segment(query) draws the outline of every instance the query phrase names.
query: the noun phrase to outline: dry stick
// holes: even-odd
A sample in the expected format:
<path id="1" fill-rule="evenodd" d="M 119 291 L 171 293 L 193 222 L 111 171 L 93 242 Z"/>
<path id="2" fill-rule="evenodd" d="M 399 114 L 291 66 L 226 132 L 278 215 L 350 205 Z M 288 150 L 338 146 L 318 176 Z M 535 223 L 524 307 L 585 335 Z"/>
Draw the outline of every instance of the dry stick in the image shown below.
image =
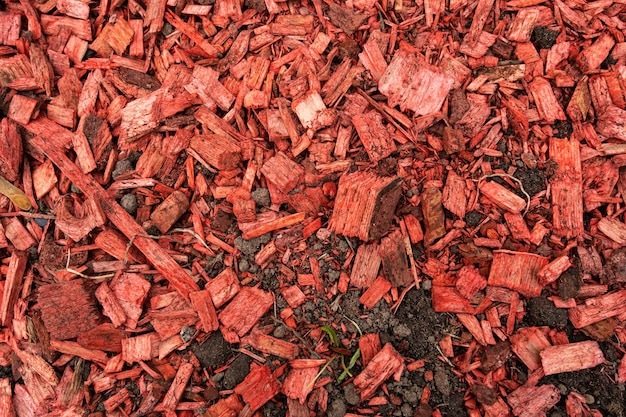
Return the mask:
<path id="1" fill-rule="evenodd" d="M 68 252 L 65 271 L 75 274 L 81 277 L 86 279 L 90 279 L 94 280 L 111 278 L 115 276 L 115 273 L 112 273 L 94 276 L 87 275 L 80 272 L 69 267 L 71 255 L 71 248 L 68 248 Z"/>
<path id="2" fill-rule="evenodd" d="M 320 355 L 308 346 L 308 343 L 304 337 L 299 334 L 296 330 L 288 326 L 285 322 L 278 318 L 277 311 L 276 302 L 274 294 L 272 294 L 274 298 L 274 315 L 273 319 L 275 323 L 283 326 L 295 336 L 302 344 L 306 350 L 310 353 L 312 357 L 321 358 L 321 355 Z"/>
<path id="3" fill-rule="evenodd" d="M 136 237 L 142 237 L 157 240 L 162 238 L 169 237 L 168 235 L 158 235 L 152 236 L 154 235 L 140 234 L 134 234 L 131 238 L 126 246 L 124 261 L 124 264 L 127 264 L 128 258 L 128 254 L 131 248 Z M 172 229 L 171 233 L 177 232 L 181 232 L 188 233 L 195 237 L 199 241 L 202 243 L 205 248 L 209 249 L 207 244 L 197 233 L 190 229 L 176 228 L 177 229 Z M 183 244 L 184 242 L 173 240 L 174 241 Z"/>
<path id="4" fill-rule="evenodd" d="M 526 206 L 524 212 L 522 216 L 526 215 L 530 207 L 531 197 L 525 190 L 521 181 L 517 178 L 509 174 L 503 173 L 495 173 L 493 174 L 488 174 L 484 175 L 478 179 L 474 179 L 473 182 L 479 183 L 487 178 L 498 177 L 505 177 L 510 179 L 516 182 L 520 187 L 520 191 L 524 194 L 526 201 Z M 480 189 L 477 189 L 477 192 L 480 193 Z"/>
<path id="5" fill-rule="evenodd" d="M 457 367 L 443 354 L 443 353 L 440 347 L 436 342 L 435 345 L 435 346 L 437 350 L 441 355 L 441 359 L 453 368 Z"/>
<path id="6" fill-rule="evenodd" d="M 22 211 L 19 212 L 1 213 L 0 212 L 0 217 L 15 217 L 20 216 L 30 218 L 40 219 L 55 220 L 57 216 L 44 214 L 37 213 L 33 213 Z"/>
<path id="7" fill-rule="evenodd" d="M 405 296 L 412 288 L 416 287 L 418 288 L 415 282 L 412 282 L 411 284 L 402 291 L 397 302 L 391 307 L 392 314 L 396 314 L 397 311 Z"/>

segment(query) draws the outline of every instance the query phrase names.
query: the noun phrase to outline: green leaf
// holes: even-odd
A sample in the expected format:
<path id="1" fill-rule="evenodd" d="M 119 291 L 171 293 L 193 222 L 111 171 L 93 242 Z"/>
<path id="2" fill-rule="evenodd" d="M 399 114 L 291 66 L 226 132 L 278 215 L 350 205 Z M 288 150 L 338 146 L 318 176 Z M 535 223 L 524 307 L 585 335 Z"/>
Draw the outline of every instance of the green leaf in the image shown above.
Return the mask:
<path id="1" fill-rule="evenodd" d="M 321 330 L 327 333 L 329 337 L 332 346 L 334 347 L 338 347 L 339 343 L 337 334 L 333 328 L 327 325 L 321 326 Z"/>
<path id="2" fill-rule="evenodd" d="M 356 363 L 356 361 L 360 358 L 361 354 L 360 348 L 357 348 L 357 349 L 353 355 L 352 356 L 348 365 L 348 369 L 352 369 Z"/>

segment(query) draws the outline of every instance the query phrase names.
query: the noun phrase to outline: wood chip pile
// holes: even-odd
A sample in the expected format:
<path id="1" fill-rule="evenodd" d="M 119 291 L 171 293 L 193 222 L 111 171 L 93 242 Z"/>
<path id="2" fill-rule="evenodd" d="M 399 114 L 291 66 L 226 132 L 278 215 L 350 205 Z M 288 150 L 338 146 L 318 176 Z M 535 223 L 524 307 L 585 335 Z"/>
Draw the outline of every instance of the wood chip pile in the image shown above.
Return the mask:
<path id="1" fill-rule="evenodd" d="M 385 385 L 426 367 L 425 359 L 406 355 L 399 340 L 361 331 L 351 318 L 306 323 L 301 310 L 308 301 L 329 312 L 349 293 L 357 292 L 364 316 L 381 303 L 395 313 L 410 292 L 425 287 L 436 313 L 447 313 L 456 328 L 436 339 L 440 364 L 468 386 L 463 402 L 468 416 L 543 416 L 560 403 L 570 416 L 598 416 L 605 404 L 587 404 L 585 396 L 545 381 L 548 376 L 597 368 L 617 384 L 626 382 L 626 23 L 626 3 L 612 0 L 420 0 L 142 0 L 87 2 L 80 0 L 11 0 L 0 7 L 0 416 L 147 416 L 262 416 L 268 402 L 294 416 L 325 415 L 329 406 L 328 386 L 338 384 L 339 358 L 359 399 L 347 416 L 389 415 L 403 403 Z M 231 390 L 216 390 L 215 375 L 229 368 L 230 360 L 213 367 L 204 366 L 189 346 L 200 345 L 219 332 L 230 349 L 253 358 L 248 375 Z M 550 306 L 569 316 L 562 326 L 528 325 L 527 303 L 546 296 Z M 445 415 L 430 399 L 432 384 L 427 378 L 414 416 Z M 340 274 L 331 279 L 329 265 Z"/>

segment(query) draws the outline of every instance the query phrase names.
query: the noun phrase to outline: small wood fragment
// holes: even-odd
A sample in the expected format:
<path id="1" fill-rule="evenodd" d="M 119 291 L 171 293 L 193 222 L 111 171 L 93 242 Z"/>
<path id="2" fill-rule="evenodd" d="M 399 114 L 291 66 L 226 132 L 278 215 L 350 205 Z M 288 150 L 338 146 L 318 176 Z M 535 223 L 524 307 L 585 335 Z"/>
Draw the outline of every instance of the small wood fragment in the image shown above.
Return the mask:
<path id="1" fill-rule="evenodd" d="M 540 353 L 551 345 L 545 334 L 544 334 L 540 328 L 534 327 L 526 327 L 520 329 L 510 337 L 511 344 L 511 348 L 522 362 L 527 366 L 529 370 L 533 371 L 541 367 L 541 360 Z"/>
<path id="2" fill-rule="evenodd" d="M 200 321 L 202 331 L 209 333 L 213 332 L 219 328 L 219 323 L 216 311 L 212 301 L 210 292 L 206 289 L 190 293 L 190 297 L 191 305 L 198 314 Z"/>
<path id="3" fill-rule="evenodd" d="M 442 203 L 442 194 L 438 187 L 428 187 L 423 192 L 421 196 L 422 202 L 422 211 L 424 215 L 424 241 L 425 245 L 429 246 L 446 233 L 445 224 L 445 215 Z"/>
<path id="4" fill-rule="evenodd" d="M 213 303 L 216 308 L 219 308 L 234 297 L 240 291 L 240 283 L 238 277 L 232 268 L 226 268 L 215 277 L 206 283 L 205 289 L 209 291 Z"/>
<path id="5" fill-rule="evenodd" d="M 128 363 L 143 361 L 147 361 L 157 357 L 159 346 L 161 340 L 156 332 L 152 332 L 138 336 L 125 339 L 122 340 L 122 358 Z"/>
<path id="6" fill-rule="evenodd" d="M 13 398 L 10 380 L 9 378 L 0 378 L 0 410 L 4 410 L 3 411 L 2 417 L 15 417 L 16 415 L 12 399 Z"/>
<path id="7" fill-rule="evenodd" d="M 540 270 L 537 274 L 539 280 L 542 285 L 547 285 L 557 280 L 563 272 L 564 272 L 572 266 L 568 256 L 564 255 L 555 259 L 547 265 Z"/>
<path id="8" fill-rule="evenodd" d="M 263 333 L 257 329 L 253 329 L 250 334 L 242 339 L 242 344 L 248 344 L 258 351 L 269 354 L 288 360 L 295 359 L 300 351 L 299 347 L 294 344 L 268 335 Z"/>
<path id="9" fill-rule="evenodd" d="M 360 400 L 363 401 L 373 396 L 378 388 L 384 381 L 393 376 L 394 380 L 399 380 L 405 368 L 403 359 L 397 351 L 388 342 L 372 359 L 365 368 L 354 380 L 355 390 L 360 397 Z"/>
<path id="10" fill-rule="evenodd" d="M 230 333 L 240 337 L 244 336 L 270 308 L 273 304 L 273 297 L 268 293 L 257 288 L 247 287 L 243 287 L 237 294 L 231 303 L 222 310 L 218 316 L 224 330 Z"/>
<path id="11" fill-rule="evenodd" d="M 281 192 L 287 193 L 294 189 L 300 182 L 304 175 L 304 169 L 298 164 L 290 159 L 284 154 L 284 153 L 280 152 L 273 157 L 266 161 L 263 165 L 260 170 L 267 179 L 269 181 L 276 185 Z"/>
<path id="12" fill-rule="evenodd" d="M 544 257 L 532 254 L 502 250 L 494 251 L 494 256 L 488 280 L 489 285 L 495 286 L 499 286 L 512 289 L 527 297 L 537 297 L 541 294 L 542 286 L 536 274 L 548 264 L 548 259 Z"/>
<path id="13" fill-rule="evenodd" d="M 464 266 L 458 271 L 455 286 L 459 293 L 468 299 L 471 299 L 479 291 L 483 289 L 487 286 L 487 280 L 480 273 L 478 269 L 473 266 Z"/>
<path id="14" fill-rule="evenodd" d="M 167 197 L 153 212 L 150 217 L 156 227 L 163 233 L 167 233 L 172 226 L 185 214 L 189 207 L 189 199 L 182 191 L 175 191 Z"/>
<path id="15" fill-rule="evenodd" d="M 615 292 L 587 299 L 584 304 L 569 309 L 568 313 L 571 323 L 577 328 L 582 328 L 605 319 L 626 313 L 626 290 L 620 290 Z"/>
<path id="16" fill-rule="evenodd" d="M 557 373 L 577 371 L 594 367 L 600 364 L 604 363 L 605 359 L 597 341 L 584 341 L 575 343 L 547 347 L 540 352 L 541 362 L 545 375 L 552 375 Z"/>
<path id="17" fill-rule="evenodd" d="M 16 122 L 20 124 L 27 124 L 30 120 L 38 104 L 37 100 L 23 96 L 18 94 L 13 97 L 9 106 L 8 117 Z"/>
<path id="18" fill-rule="evenodd" d="M 184 361 L 180 365 L 177 371 L 176 375 L 162 401 L 154 410 L 157 411 L 173 412 L 179 402 L 193 372 L 194 366 L 192 363 Z"/>
<path id="19" fill-rule="evenodd" d="M 480 192 L 490 200 L 495 205 L 512 213 L 518 213 L 525 209 L 526 203 L 523 199 L 503 186 L 493 181 L 484 181 L 479 183 Z"/>
<path id="20" fill-rule="evenodd" d="M 5 327 L 10 326 L 16 306 L 17 301 L 22 284 L 27 263 L 27 257 L 25 253 L 15 251 L 11 256 L 9 262 L 8 270 L 7 270 L 3 288 L 3 294 L 0 306 L 0 323 Z"/>
<path id="21" fill-rule="evenodd" d="M 101 305 L 103 310 L 103 314 L 109 318 L 114 326 L 118 327 L 125 323 L 127 319 L 126 315 L 115 296 L 106 282 L 103 282 L 98 288 L 95 293 L 95 295 Z"/>
<path id="22" fill-rule="evenodd" d="M 374 243 L 369 244 L 362 244 L 357 250 L 354 266 L 352 269 L 350 277 L 350 284 L 357 288 L 369 288 L 376 278 L 382 261 L 379 250 L 379 246 Z"/>
<path id="23" fill-rule="evenodd" d="M 579 236 L 584 230 L 583 220 L 582 177 L 582 172 L 580 156 L 580 146 L 577 140 L 572 140 L 551 138 L 549 144 L 549 155 L 557 164 L 558 168 L 556 173 L 551 180 L 554 231 L 558 236 L 572 237 Z"/>
<path id="24" fill-rule="evenodd" d="M 382 262 L 382 268 L 384 275 L 391 283 L 395 287 L 401 287 L 410 285 L 413 280 L 409 268 L 406 249 L 404 243 L 404 239 L 400 231 L 396 231 L 381 240 L 379 250 Z"/>
<path id="25" fill-rule="evenodd" d="M 392 284 L 387 280 L 380 276 L 376 278 L 362 295 L 359 300 L 365 307 L 370 308 L 374 307 L 385 295 L 391 288 Z"/>
<path id="26" fill-rule="evenodd" d="M 310 365 L 307 360 L 297 360 L 297 359 L 290 362 L 293 367 L 285 378 L 282 389 L 283 393 L 289 398 L 297 400 L 302 404 L 304 404 L 308 396 L 313 389 L 316 376 L 319 370 L 319 365 Z"/>
<path id="27" fill-rule="evenodd" d="M 429 65 L 416 56 L 400 48 L 394 55 L 391 62 L 379 81 L 379 91 L 387 97 L 389 106 L 394 107 L 398 104 L 402 111 L 409 109 L 419 115 L 427 115 L 440 111 L 442 104 L 454 83 L 454 79 L 437 68 Z"/>
<path id="28" fill-rule="evenodd" d="M 383 118 L 379 112 L 372 110 L 370 112 L 353 117 L 352 122 L 360 139 L 364 146 L 370 160 L 375 163 L 392 154 L 397 149 L 391 135 L 382 122 Z"/>
<path id="29" fill-rule="evenodd" d="M 522 386 L 509 394 L 506 399 L 510 406 L 514 415 L 520 417 L 528 417 L 544 415 L 549 410 L 559 402 L 561 396 L 558 388 L 551 384 L 529 387 Z"/>
<path id="30" fill-rule="evenodd" d="M 529 88 L 537 106 L 540 117 L 547 121 L 549 123 L 553 123 L 557 120 L 566 120 L 565 114 L 562 108 L 556 98 L 553 90 L 549 82 L 543 78 L 537 77 L 529 84 Z"/>
<path id="31" fill-rule="evenodd" d="M 234 392 L 240 395 L 249 408 L 250 412 L 254 412 L 260 408 L 268 401 L 272 399 L 281 390 L 280 382 L 273 376 L 270 368 L 266 365 L 261 365 L 253 364 L 249 373 L 243 381 L 235 387 Z"/>
<path id="32" fill-rule="evenodd" d="M 235 169 L 238 165 L 241 159 L 241 148 L 234 142 L 223 136 L 212 134 L 194 136 L 190 145 L 191 149 L 195 150 L 201 158 L 212 166 L 219 170 L 228 170 Z"/>

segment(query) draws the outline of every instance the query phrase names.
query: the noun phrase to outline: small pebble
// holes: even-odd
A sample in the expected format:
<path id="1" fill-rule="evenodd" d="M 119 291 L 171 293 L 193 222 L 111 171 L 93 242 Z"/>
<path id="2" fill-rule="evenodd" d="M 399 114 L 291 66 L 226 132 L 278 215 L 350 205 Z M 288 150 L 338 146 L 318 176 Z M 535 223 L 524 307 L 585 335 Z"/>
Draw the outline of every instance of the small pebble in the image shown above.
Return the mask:
<path id="1" fill-rule="evenodd" d="M 422 287 L 423 289 L 428 291 L 431 290 L 432 286 L 432 281 L 428 280 L 426 280 L 422 282 Z"/>
<path id="2" fill-rule="evenodd" d="M 316 233 L 316 237 L 320 240 L 325 241 L 328 239 L 329 239 L 332 234 L 327 228 L 320 228 Z"/>
<path id="3" fill-rule="evenodd" d="M 250 266 L 248 261 L 244 258 L 241 258 L 239 262 L 239 269 L 241 272 L 245 272 L 249 270 Z"/>
<path id="4" fill-rule="evenodd" d="M 416 404 L 419 400 L 417 391 L 412 390 L 407 390 L 402 393 L 402 397 L 405 402 L 411 404 Z"/>
<path id="5" fill-rule="evenodd" d="M 590 405 L 595 403 L 595 397 L 589 394 L 586 394 L 584 395 L 586 403 Z"/>
<path id="6" fill-rule="evenodd" d="M 411 417 L 413 413 L 412 407 L 409 404 L 405 403 L 403 405 L 402 403 L 401 409 L 402 415 L 405 417 Z"/>
<path id="7" fill-rule="evenodd" d="M 116 178 L 133 169 L 133 164 L 130 160 L 126 159 L 119 161 L 116 164 L 114 169 L 112 173 L 112 177 L 115 181 Z"/>
<path id="8" fill-rule="evenodd" d="M 251 192 L 251 197 L 257 205 L 264 207 L 269 207 L 271 204 L 271 199 L 269 191 L 267 188 L 258 188 Z"/>
<path id="9" fill-rule="evenodd" d="M 120 204 L 125 211 L 133 216 L 136 212 L 138 207 L 137 197 L 133 194 L 126 194 L 121 198 L 120 203 Z"/>
<path id="10" fill-rule="evenodd" d="M 286 334 L 286 330 L 284 326 L 281 325 L 275 329 L 274 329 L 273 333 L 272 333 L 274 337 L 280 339 L 284 338 Z"/>
<path id="11" fill-rule="evenodd" d="M 351 383 L 345 386 L 344 387 L 344 397 L 348 403 L 348 404 L 352 405 L 356 405 L 360 402 L 360 398 L 359 396 L 355 391 L 355 389 L 354 384 Z"/>
<path id="12" fill-rule="evenodd" d="M 336 282 L 339 278 L 341 273 L 339 272 L 341 271 L 333 270 L 329 270 L 328 273 L 328 278 L 331 283 L 332 283 Z"/>
<path id="13" fill-rule="evenodd" d="M 35 218 L 34 220 L 37 225 L 43 228 L 44 227 L 45 227 L 48 222 L 48 219 L 39 218 Z"/>
<path id="14" fill-rule="evenodd" d="M 407 325 L 403 324 L 399 324 L 393 328 L 393 332 L 395 336 L 397 336 L 401 338 L 405 338 L 411 335 L 412 331 L 411 330 Z"/>
<path id="15" fill-rule="evenodd" d="M 334 399 L 330 405 L 328 412 L 328 417 L 341 417 L 345 416 L 347 409 L 346 404 L 340 399 Z"/>

